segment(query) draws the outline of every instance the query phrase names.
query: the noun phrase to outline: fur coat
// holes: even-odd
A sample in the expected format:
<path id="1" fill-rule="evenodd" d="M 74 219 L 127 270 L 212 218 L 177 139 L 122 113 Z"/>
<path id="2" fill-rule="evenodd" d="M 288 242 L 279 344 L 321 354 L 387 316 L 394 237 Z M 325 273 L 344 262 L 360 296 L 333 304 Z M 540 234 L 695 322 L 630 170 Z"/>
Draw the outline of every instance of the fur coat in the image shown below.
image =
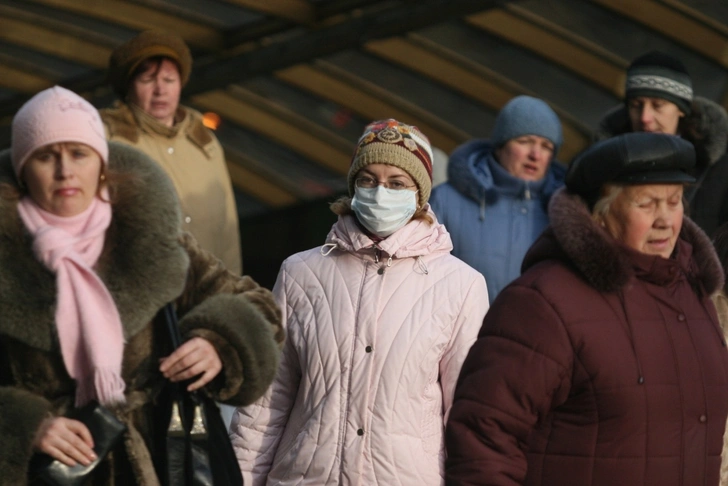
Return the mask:
<path id="1" fill-rule="evenodd" d="M 696 186 L 686 188 L 685 194 L 691 219 L 696 223 L 710 236 L 723 223 L 728 222 L 728 153 L 728 115 L 723 107 L 705 98 L 695 96 L 691 112 L 679 125 L 680 135 L 694 145 L 697 157 L 697 165 L 694 175 L 697 180 Z M 596 140 L 601 140 L 632 131 L 627 109 L 623 103 L 606 113 L 595 135 Z"/>
<path id="2" fill-rule="evenodd" d="M 113 411 L 129 426 L 123 442 L 99 467 L 100 478 L 93 484 L 157 486 L 158 482 L 150 460 L 150 412 L 155 395 L 165 381 L 158 369 L 163 346 L 163 334 L 157 334 L 156 314 L 167 302 L 176 301 L 183 337 L 201 336 L 213 344 L 223 363 L 223 371 L 204 389 L 217 400 L 235 405 L 249 404 L 264 393 L 275 374 L 283 335 L 279 311 L 270 293 L 248 277 L 237 277 L 225 270 L 220 261 L 199 247 L 190 235 L 182 232 L 179 204 L 170 180 L 157 164 L 136 149 L 110 142 L 109 178 L 118 177 L 118 190 L 112 201 L 113 220 L 107 231 L 104 248 L 95 269 L 111 293 L 120 314 L 125 340 L 122 375 L 125 381 L 127 404 Z M 17 199 L 0 196 L 0 438 L 0 485 L 25 485 L 34 437 L 43 418 L 65 414 L 73 402 L 75 384 L 64 367 L 54 320 L 56 293 L 56 276 L 34 257 L 31 237 L 18 216 Z M 8 150 L 0 154 L 0 181 L 5 189 L 16 185 Z"/>
<path id="3" fill-rule="evenodd" d="M 552 199 L 549 209 L 550 226 L 524 258 L 523 274 L 502 292 L 490 308 L 478 338 L 463 366 L 446 432 L 448 485 L 484 484 L 493 485 L 583 486 L 610 485 L 681 486 L 718 483 L 722 437 L 728 410 L 728 354 L 710 295 L 723 285 L 723 276 L 717 257 L 707 236 L 689 219 L 684 220 L 676 250 L 670 259 L 640 253 L 617 242 L 594 222 L 581 198 L 560 190 Z"/>

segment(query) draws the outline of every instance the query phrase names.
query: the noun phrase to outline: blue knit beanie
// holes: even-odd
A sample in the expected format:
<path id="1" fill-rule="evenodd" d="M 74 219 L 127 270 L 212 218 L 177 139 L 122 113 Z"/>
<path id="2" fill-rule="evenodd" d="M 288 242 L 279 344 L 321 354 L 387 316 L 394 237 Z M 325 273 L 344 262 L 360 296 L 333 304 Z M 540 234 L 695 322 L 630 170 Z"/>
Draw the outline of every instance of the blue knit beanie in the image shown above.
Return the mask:
<path id="1" fill-rule="evenodd" d="M 509 140 L 525 135 L 534 135 L 543 137 L 554 143 L 554 157 L 558 152 L 563 142 L 561 122 L 555 112 L 543 100 L 523 95 L 511 99 L 498 113 L 490 141 L 497 148 L 502 146 Z"/>

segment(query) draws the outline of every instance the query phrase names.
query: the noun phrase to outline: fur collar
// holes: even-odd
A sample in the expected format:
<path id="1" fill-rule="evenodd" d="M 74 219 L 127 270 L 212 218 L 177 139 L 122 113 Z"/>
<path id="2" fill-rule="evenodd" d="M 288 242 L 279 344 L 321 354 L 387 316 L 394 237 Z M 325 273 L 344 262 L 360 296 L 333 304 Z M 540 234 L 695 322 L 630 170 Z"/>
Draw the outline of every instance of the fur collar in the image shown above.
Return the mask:
<path id="1" fill-rule="evenodd" d="M 687 118 L 688 132 L 681 135 L 695 146 L 698 159 L 698 165 L 703 167 L 714 164 L 725 154 L 728 141 L 728 115 L 723 107 L 712 101 L 702 97 L 695 97 L 693 101 L 693 113 Z M 632 131 L 627 110 L 625 104 L 620 104 L 609 111 L 604 115 L 595 134 L 596 140 L 601 140 Z"/>
<path id="2" fill-rule="evenodd" d="M 174 299 L 182 293 L 189 262 L 187 254 L 179 242 L 181 214 L 175 192 L 170 180 L 159 166 L 139 151 L 123 144 L 110 142 L 109 167 L 123 179 L 119 193 L 113 205 L 113 220 L 107 232 L 105 246 L 95 269 L 108 288 L 119 310 L 127 339 L 139 332 L 165 303 Z M 32 241 L 17 212 L 17 201 L 0 198 L 0 317 L 0 333 L 42 350 L 49 350 L 58 345 L 54 322 L 56 291 L 55 275 L 36 259 L 32 250 Z M 0 183 L 16 186 L 9 149 L 0 153 Z"/>
<path id="3" fill-rule="evenodd" d="M 603 228 L 593 221 L 586 205 L 580 197 L 561 188 L 553 197 L 549 206 L 549 217 L 551 225 L 534 244 L 523 261 L 523 271 L 543 260 L 556 259 L 562 261 L 575 268 L 589 284 L 601 292 L 613 292 L 622 289 L 635 274 L 633 261 L 623 247 L 610 237 Z M 687 269 L 688 276 L 698 288 L 702 288 L 709 295 L 723 287 L 723 275 L 719 260 L 709 239 L 701 229 L 685 216 L 679 238 L 692 246 L 691 262 Z"/>

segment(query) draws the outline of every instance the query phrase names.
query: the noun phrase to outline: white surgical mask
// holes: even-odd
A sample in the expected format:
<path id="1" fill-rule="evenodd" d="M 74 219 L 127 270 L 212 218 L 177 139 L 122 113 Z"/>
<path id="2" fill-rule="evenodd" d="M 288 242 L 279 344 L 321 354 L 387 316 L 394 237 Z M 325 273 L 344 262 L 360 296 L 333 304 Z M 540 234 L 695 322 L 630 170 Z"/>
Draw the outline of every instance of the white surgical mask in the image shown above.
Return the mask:
<path id="1" fill-rule="evenodd" d="M 355 194 L 351 202 L 351 207 L 361 224 L 372 233 L 381 237 L 386 237 L 406 225 L 416 211 L 417 206 L 416 191 L 404 190 L 392 190 L 379 185 L 373 188 L 355 188 Z"/>

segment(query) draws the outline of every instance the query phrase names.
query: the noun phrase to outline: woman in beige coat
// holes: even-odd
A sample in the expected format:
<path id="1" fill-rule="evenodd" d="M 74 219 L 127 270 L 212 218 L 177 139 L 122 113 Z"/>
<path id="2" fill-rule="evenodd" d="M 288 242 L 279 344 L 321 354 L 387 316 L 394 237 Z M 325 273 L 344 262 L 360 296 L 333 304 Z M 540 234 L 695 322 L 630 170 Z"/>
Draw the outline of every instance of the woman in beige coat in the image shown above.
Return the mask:
<path id="1" fill-rule="evenodd" d="M 120 100 L 112 107 L 100 111 L 108 139 L 134 146 L 159 163 L 171 178 L 180 200 L 183 213 L 183 228 L 193 234 L 201 246 L 222 260 L 226 267 L 238 276 L 242 268 L 238 219 L 233 190 L 222 147 L 212 132 L 204 126 L 199 112 L 179 104 L 181 92 L 190 75 L 192 59 L 188 48 L 182 39 L 175 35 L 152 31 L 145 31 L 116 49 L 110 58 L 109 77 Z"/>

